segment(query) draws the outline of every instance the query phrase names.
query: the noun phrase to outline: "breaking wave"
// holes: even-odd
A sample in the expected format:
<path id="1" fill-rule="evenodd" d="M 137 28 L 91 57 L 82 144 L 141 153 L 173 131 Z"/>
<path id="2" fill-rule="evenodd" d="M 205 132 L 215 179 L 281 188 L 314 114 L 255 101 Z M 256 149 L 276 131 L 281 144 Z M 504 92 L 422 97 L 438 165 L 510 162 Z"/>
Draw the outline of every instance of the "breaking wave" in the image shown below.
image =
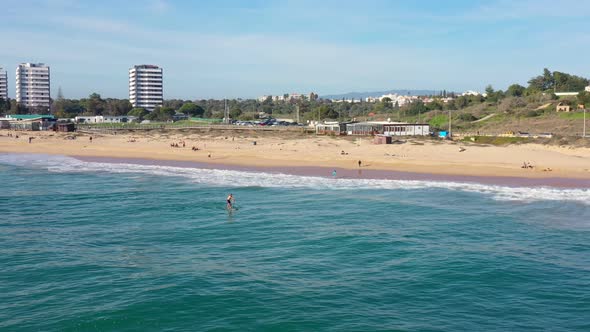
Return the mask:
<path id="1" fill-rule="evenodd" d="M 417 180 L 352 179 L 337 179 L 314 176 L 305 176 L 285 174 L 229 170 L 189 168 L 182 167 L 118 163 L 88 162 L 69 157 L 32 154 L 0 154 L 0 164 L 46 169 L 51 172 L 68 173 L 88 172 L 93 173 L 118 173 L 143 174 L 161 176 L 181 177 L 192 182 L 212 186 L 237 187 L 301 188 L 328 190 L 376 189 L 385 190 L 414 190 L 431 188 L 482 194 L 501 201 L 521 201 L 525 202 L 544 201 L 572 201 L 584 204 L 590 205 L 590 189 L 572 188 L 567 189 L 548 187 L 514 187 L 462 182 Z"/>

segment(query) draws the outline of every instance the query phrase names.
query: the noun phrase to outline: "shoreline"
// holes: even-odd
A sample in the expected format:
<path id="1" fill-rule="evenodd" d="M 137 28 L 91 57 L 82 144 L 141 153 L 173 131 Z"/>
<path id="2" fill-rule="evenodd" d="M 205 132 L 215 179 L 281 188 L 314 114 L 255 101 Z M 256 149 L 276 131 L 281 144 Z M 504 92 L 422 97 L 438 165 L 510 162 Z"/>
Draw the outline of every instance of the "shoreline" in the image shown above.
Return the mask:
<path id="1" fill-rule="evenodd" d="M 590 149 L 534 145 L 498 146 L 481 146 L 460 142 L 418 141 L 408 138 L 404 145 L 372 145 L 364 140 L 362 145 L 349 139 L 336 139 L 329 137 L 235 136 L 225 134 L 165 133 L 110 135 L 93 135 L 93 141 L 88 140 L 90 135 L 77 135 L 77 139 L 68 139 L 72 133 L 34 132 L 19 132 L 20 138 L 9 137 L 0 129 L 0 153 L 62 155 L 88 161 L 234 170 L 312 176 L 331 177 L 332 170 L 337 169 L 338 178 L 412 180 L 466 182 L 508 186 L 580 188 L 590 188 Z M 533 161 L 535 169 L 521 169 L 522 160 Z M 170 147 L 171 142 L 186 142 L 186 147 Z M 362 167 L 358 167 L 357 160 L 362 160 Z M 190 150 L 193 146 L 198 147 L 197 151 Z M 35 137 L 29 144 L 28 137 Z M 548 167 L 552 171 L 542 171 Z"/>
<path id="2" fill-rule="evenodd" d="M 282 174 L 331 178 L 333 169 L 337 171 L 336 179 L 361 179 L 384 180 L 427 181 L 467 183 L 471 183 L 512 187 L 543 187 L 566 188 L 590 188 L 590 179 L 585 180 L 566 178 L 531 178 L 509 177 L 454 175 L 420 173 L 371 169 L 361 169 L 356 170 L 344 168 L 333 168 L 317 166 L 295 166 L 291 167 L 271 166 L 257 166 L 237 165 L 171 160 L 163 160 L 131 158 L 95 157 L 71 156 L 81 161 L 115 164 L 130 164 L 154 166 L 164 166 L 184 168 L 212 169 L 275 174 Z"/>
<path id="3" fill-rule="evenodd" d="M 197 169 L 207 169 L 236 171 L 269 174 L 281 174 L 310 177 L 333 178 L 332 171 L 337 170 L 337 179 L 387 180 L 445 182 L 478 184 L 517 188 L 532 188 L 547 187 L 561 189 L 590 189 L 590 179 L 579 179 L 554 177 L 548 178 L 536 178 L 497 176 L 482 176 L 460 175 L 436 174 L 372 169 L 360 169 L 334 168 L 318 166 L 294 166 L 290 167 L 278 166 L 261 166 L 237 165 L 218 163 L 175 160 L 156 159 L 89 156 L 60 155 L 73 158 L 83 162 L 115 164 L 126 164 L 148 166 L 158 166 Z M 0 154 L 31 154 L 29 153 L 10 153 L 0 152 Z"/>

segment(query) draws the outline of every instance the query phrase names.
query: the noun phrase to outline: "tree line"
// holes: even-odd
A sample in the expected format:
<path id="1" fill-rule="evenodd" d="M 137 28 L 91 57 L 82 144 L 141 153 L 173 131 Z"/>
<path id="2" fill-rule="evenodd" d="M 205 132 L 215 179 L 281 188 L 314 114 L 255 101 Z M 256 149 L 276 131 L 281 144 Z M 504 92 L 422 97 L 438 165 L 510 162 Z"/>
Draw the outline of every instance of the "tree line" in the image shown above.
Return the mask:
<path id="1" fill-rule="evenodd" d="M 100 94 L 92 93 L 87 98 L 77 99 L 66 99 L 58 90 L 58 98 L 51 103 L 50 112 L 58 118 L 70 118 L 80 115 L 132 115 L 142 119 L 161 121 L 170 120 L 178 112 L 193 117 L 223 119 L 226 105 L 231 119 L 252 120 L 264 115 L 295 118 L 298 114 L 301 121 L 324 119 L 334 119 L 345 120 L 361 116 L 382 115 L 392 117 L 404 115 L 413 116 L 436 110 L 458 110 L 482 103 L 499 104 L 503 99 L 510 98 L 515 99 L 517 103 L 525 103 L 542 95 L 555 99 L 554 92 L 569 91 L 581 92 L 577 97 L 579 103 L 590 104 L 590 94 L 582 90 L 589 84 L 589 79 L 556 71 L 552 72 L 545 68 L 542 74 L 531 78 L 527 87 L 512 83 L 506 90 L 495 90 L 490 84 L 486 87 L 484 95 L 466 95 L 456 97 L 454 93 L 443 92 L 439 95 L 429 96 L 432 101 L 425 103 L 419 99 L 401 106 L 387 97 L 378 102 L 358 102 L 354 103 L 338 102 L 322 99 L 279 101 L 275 102 L 270 98 L 263 101 L 248 99 L 217 100 L 213 99 L 191 100 L 172 99 L 164 101 L 162 107 L 157 107 L 151 112 L 138 108 L 133 108 L 128 99 L 101 98 Z M 36 109 L 28 109 L 17 104 L 15 100 L 0 100 L 0 113 L 43 113 Z M 444 97 L 452 97 L 451 101 L 443 102 Z"/>

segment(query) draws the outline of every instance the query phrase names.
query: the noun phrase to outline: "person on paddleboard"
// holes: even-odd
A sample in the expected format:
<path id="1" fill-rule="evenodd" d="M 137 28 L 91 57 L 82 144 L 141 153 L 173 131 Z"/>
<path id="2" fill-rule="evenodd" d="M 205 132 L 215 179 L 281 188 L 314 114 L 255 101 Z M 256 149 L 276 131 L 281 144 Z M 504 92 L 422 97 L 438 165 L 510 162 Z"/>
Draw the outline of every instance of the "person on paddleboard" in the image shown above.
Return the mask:
<path id="1" fill-rule="evenodd" d="M 232 209 L 233 208 L 232 204 L 234 200 L 233 196 L 234 195 L 230 193 L 227 198 L 227 207 L 228 209 Z"/>

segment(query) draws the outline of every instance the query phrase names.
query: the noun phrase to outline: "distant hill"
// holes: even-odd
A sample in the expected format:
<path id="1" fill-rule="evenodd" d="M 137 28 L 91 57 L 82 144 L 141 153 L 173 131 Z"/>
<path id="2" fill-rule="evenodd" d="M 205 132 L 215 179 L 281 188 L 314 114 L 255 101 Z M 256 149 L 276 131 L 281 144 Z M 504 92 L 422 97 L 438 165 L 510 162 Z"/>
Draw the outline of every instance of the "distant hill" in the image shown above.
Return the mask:
<path id="1" fill-rule="evenodd" d="M 393 90 L 370 92 L 352 92 L 341 94 L 334 94 L 321 96 L 321 98 L 326 99 L 357 99 L 369 97 L 379 97 L 385 94 L 390 94 L 409 95 L 418 96 L 440 94 L 440 90 L 409 90 L 397 89 Z"/>

